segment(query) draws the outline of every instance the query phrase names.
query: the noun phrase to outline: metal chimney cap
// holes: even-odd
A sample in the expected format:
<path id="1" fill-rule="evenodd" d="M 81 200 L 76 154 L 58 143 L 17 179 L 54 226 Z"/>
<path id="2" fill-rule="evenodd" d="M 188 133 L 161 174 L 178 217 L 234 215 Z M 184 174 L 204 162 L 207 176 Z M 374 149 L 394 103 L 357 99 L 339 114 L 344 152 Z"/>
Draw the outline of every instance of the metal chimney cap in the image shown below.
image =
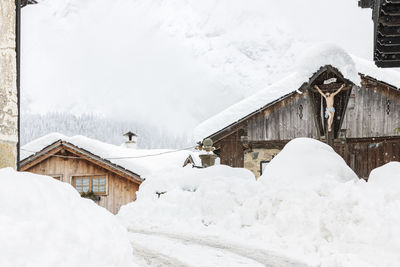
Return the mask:
<path id="1" fill-rule="evenodd" d="M 129 136 L 127 137 L 134 136 L 138 136 L 138 135 L 130 131 L 126 133 L 122 136 Z"/>

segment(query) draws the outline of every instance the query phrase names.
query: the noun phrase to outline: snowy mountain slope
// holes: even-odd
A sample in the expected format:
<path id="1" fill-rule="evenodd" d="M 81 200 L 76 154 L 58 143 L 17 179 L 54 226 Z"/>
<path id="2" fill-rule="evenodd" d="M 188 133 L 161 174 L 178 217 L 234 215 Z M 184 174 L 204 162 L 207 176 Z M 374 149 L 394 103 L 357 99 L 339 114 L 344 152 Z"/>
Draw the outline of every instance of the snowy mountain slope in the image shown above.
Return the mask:
<path id="1" fill-rule="evenodd" d="M 185 131 L 236 102 L 266 87 L 289 73 L 297 55 L 312 43 L 330 41 L 338 42 L 351 52 L 362 56 L 370 54 L 366 36 L 371 36 L 363 29 L 369 29 L 370 15 L 358 9 L 356 4 L 345 0 L 332 1 L 310 0 L 305 3 L 294 1 L 253 0 L 249 1 L 233 0 L 129 0 L 41 0 L 39 4 L 23 8 L 22 81 L 23 111 L 35 113 L 44 113 L 50 111 L 67 111 L 76 114 L 89 113 L 148 122 L 179 132 Z M 339 13 L 353 21 L 337 20 Z M 319 10 L 314 12 L 309 6 L 313 6 Z"/>
<path id="2" fill-rule="evenodd" d="M 22 84 L 24 94 L 30 99 L 29 107 L 31 112 L 63 111 L 67 110 L 75 113 L 90 112 L 127 118 L 133 114 L 135 118 L 162 124 L 169 128 L 186 129 L 279 78 L 291 67 L 296 51 L 303 48 L 305 42 L 296 40 L 292 33 L 282 29 L 269 18 L 268 10 L 261 9 L 262 1 L 255 1 L 255 6 L 245 5 L 237 0 L 234 5 L 226 1 L 119 1 L 93 0 L 89 1 L 63 0 L 45 0 L 24 10 L 24 32 Z M 164 110 L 163 115 L 151 110 Z M 112 108 L 109 103 L 120 103 Z M 230 11 L 225 10 L 230 5 Z M 200 100 L 204 105 L 199 105 Z"/>

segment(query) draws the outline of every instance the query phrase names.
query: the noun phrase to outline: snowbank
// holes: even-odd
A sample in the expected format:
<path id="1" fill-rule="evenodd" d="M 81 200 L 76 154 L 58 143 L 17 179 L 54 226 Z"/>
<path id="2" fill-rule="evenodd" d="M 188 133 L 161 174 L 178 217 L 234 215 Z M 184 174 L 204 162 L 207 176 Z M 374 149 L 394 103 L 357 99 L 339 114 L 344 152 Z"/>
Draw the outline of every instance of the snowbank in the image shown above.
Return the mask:
<path id="1" fill-rule="evenodd" d="M 400 188 L 400 162 L 390 162 L 382 166 L 371 171 L 368 181 L 373 184 L 382 185 L 387 185 L 392 187 L 396 187 Z"/>
<path id="2" fill-rule="evenodd" d="M 231 240 L 246 245 L 251 245 L 288 255 L 306 262 L 313 266 L 396 266 L 400 261 L 400 227 L 400 196 L 387 197 L 388 192 L 362 180 L 357 179 L 356 175 L 332 149 L 319 141 L 305 138 L 292 140 L 271 162 L 262 177 L 256 181 L 249 171 L 220 166 L 200 170 L 194 169 L 183 169 L 162 177 L 150 177 L 141 185 L 137 201 L 121 208 L 118 217 L 132 230 L 142 229 L 175 232 L 208 236 L 216 236 L 223 240 Z"/>
<path id="3" fill-rule="evenodd" d="M 256 185 L 256 181 L 254 175 L 248 170 L 219 165 L 204 169 L 193 169 L 189 167 L 171 172 L 161 173 L 150 178 L 143 182 L 137 194 L 137 200 L 121 208 L 118 216 L 129 221 L 134 218 L 133 223 L 138 226 L 143 225 L 168 225 L 168 229 L 179 231 L 182 226 L 182 220 L 186 221 L 185 225 L 189 231 L 192 226 L 202 228 L 208 225 L 214 225 L 218 223 L 225 223 L 228 217 L 233 216 L 232 222 L 238 221 L 236 209 L 238 203 L 249 197 L 251 184 Z M 153 217 L 158 217 L 154 220 L 149 218 Z"/>
<path id="4" fill-rule="evenodd" d="M 50 177 L 24 173 L 18 173 L 11 169 L 0 169 L 0 266 L 11 267 L 36 266 L 40 267 L 65 266 L 75 267 L 80 266 L 90 267 L 133 266 L 132 249 L 126 236 L 127 232 L 119 223 L 113 215 L 90 200 L 81 198 L 75 189 L 68 184 L 60 182 Z"/>
<path id="5" fill-rule="evenodd" d="M 390 162 L 382 166 L 371 171 L 368 181 L 368 183 L 372 185 L 379 190 L 383 190 L 385 193 L 385 198 L 388 199 L 390 198 L 390 201 L 399 200 L 400 198 L 400 162 Z"/>
<path id="6" fill-rule="evenodd" d="M 399 88 L 400 86 L 400 77 L 396 71 L 379 69 L 373 62 L 353 56 L 340 47 L 334 44 L 318 44 L 305 51 L 302 55 L 298 57 L 294 72 L 283 79 L 247 98 L 235 104 L 205 121 L 198 125 L 195 130 L 194 137 L 197 140 L 201 140 L 221 130 L 279 99 L 290 93 L 301 93 L 297 90 L 305 83 L 307 83 L 314 73 L 318 71 L 322 66 L 330 65 L 338 69 L 346 79 L 351 80 L 355 85 L 360 85 L 361 81 L 359 74 L 363 74 L 391 84 Z"/>

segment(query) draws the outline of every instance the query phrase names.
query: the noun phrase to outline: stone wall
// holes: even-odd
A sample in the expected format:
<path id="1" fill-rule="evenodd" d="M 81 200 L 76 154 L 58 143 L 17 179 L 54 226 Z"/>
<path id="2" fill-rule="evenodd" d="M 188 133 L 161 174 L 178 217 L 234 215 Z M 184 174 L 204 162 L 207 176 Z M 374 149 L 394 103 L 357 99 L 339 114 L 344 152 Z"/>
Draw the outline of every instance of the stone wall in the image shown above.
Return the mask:
<path id="1" fill-rule="evenodd" d="M 0 168 L 7 167 L 11 167 L 16 168 L 17 154 L 18 130 L 18 103 L 16 79 L 17 79 L 16 62 L 16 32 L 15 21 L 16 17 L 15 6 L 15 0 L 1 0 L 0 3 Z"/>
<path id="2" fill-rule="evenodd" d="M 259 178 L 261 174 L 261 162 L 264 161 L 271 161 L 274 156 L 278 154 L 281 151 L 277 149 L 260 149 L 256 148 L 258 149 L 252 149 L 252 151 L 249 151 L 244 154 L 244 168 L 245 168 L 253 172 L 257 179 L 258 178 Z"/>

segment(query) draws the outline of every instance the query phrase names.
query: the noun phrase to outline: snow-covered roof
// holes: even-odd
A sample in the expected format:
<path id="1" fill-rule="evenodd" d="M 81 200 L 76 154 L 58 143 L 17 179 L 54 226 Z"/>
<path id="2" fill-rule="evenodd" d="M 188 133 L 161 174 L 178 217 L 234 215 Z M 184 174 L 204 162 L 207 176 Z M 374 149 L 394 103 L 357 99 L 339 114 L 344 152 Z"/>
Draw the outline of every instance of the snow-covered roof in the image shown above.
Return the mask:
<path id="1" fill-rule="evenodd" d="M 60 140 L 71 144 L 77 147 L 85 150 L 99 157 L 139 175 L 143 178 L 147 177 L 151 174 L 159 171 L 174 168 L 182 167 L 184 162 L 190 154 L 195 161 L 198 160 L 198 152 L 187 150 L 153 149 L 133 149 L 106 143 L 80 135 L 70 137 L 57 133 L 51 133 L 35 140 L 21 147 L 21 161 L 31 156 L 52 144 Z"/>
<path id="2" fill-rule="evenodd" d="M 342 48 L 332 44 L 326 45 L 315 46 L 311 48 L 300 57 L 293 73 L 281 80 L 245 99 L 233 105 L 216 115 L 198 125 L 195 130 L 195 139 L 199 141 L 225 128 L 274 101 L 290 93 L 301 93 L 299 90 L 304 83 L 307 83 L 314 73 L 324 66 L 331 65 L 340 71 L 343 77 L 351 81 L 356 85 L 360 85 L 361 79 L 359 73 L 368 76 L 400 88 L 400 73 L 394 70 L 380 69 L 373 62 L 349 54 Z"/>

